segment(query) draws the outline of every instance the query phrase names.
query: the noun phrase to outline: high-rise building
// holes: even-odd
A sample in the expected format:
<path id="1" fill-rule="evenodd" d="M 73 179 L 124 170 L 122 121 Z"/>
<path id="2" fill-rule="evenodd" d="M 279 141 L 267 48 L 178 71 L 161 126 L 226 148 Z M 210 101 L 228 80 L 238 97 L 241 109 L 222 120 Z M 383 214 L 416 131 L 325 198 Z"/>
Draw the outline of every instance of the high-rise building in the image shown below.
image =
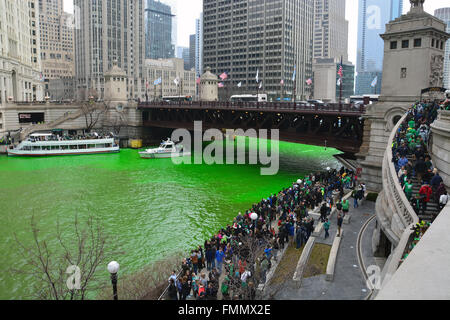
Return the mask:
<path id="1" fill-rule="evenodd" d="M 44 97 L 43 83 L 42 80 L 40 51 L 39 8 L 37 0 L 20 0 L 16 1 L 0 1 L 0 106 L 9 101 L 31 101 L 35 100 L 42 101 Z"/>
<path id="2" fill-rule="evenodd" d="M 268 93 L 268 98 L 274 100 L 283 92 L 288 96 L 294 96 L 298 99 L 305 99 L 310 97 L 311 93 L 310 87 L 306 85 L 306 80 L 312 76 L 312 45 L 314 0 L 239 0 L 233 1 L 211 0 L 203 0 L 203 44 L 204 66 L 211 68 L 211 72 L 218 75 L 226 71 L 229 77 L 225 82 L 225 87 L 219 90 L 220 100 L 228 99 L 230 95 L 237 93 L 254 93 L 258 91 Z M 256 82 L 256 75 L 262 84 Z M 236 87 L 241 82 L 241 88 Z"/>
<path id="3" fill-rule="evenodd" d="M 447 40 L 445 46 L 444 70 L 444 87 L 450 89 L 450 40 Z M 447 26 L 446 31 L 448 33 L 450 33 L 450 7 L 436 9 L 434 15 L 439 19 L 445 22 Z"/>
<path id="4" fill-rule="evenodd" d="M 196 56 L 196 36 L 195 34 L 191 34 L 189 38 L 189 66 L 195 68 Z M 189 67 L 188 69 L 190 69 Z"/>
<path id="5" fill-rule="evenodd" d="M 192 65 L 190 59 L 190 48 L 186 47 L 176 47 L 176 58 L 183 59 L 184 63 L 184 67 L 186 70 L 190 70 L 192 67 Z"/>
<path id="6" fill-rule="evenodd" d="M 342 81 L 342 99 L 348 98 L 354 94 L 354 67 L 348 60 L 348 22 L 345 18 L 346 3 L 345 0 L 315 0 L 314 27 L 313 58 L 313 84 L 314 98 L 329 102 L 337 102 L 341 96 L 340 85 L 337 85 L 338 78 L 337 71 L 339 71 L 341 59 L 344 75 Z"/>
<path id="7" fill-rule="evenodd" d="M 348 22 L 345 18 L 346 0 L 315 0 L 314 29 L 313 58 L 343 58 L 343 62 L 348 60 Z"/>
<path id="8" fill-rule="evenodd" d="M 127 92 L 129 99 L 144 99 L 146 86 L 143 67 L 145 58 L 145 25 L 144 21 L 145 5 L 144 0 L 122 0 L 96 1 L 74 0 L 74 4 L 79 12 L 79 19 L 76 23 L 77 27 L 75 31 L 75 63 L 77 91 L 79 98 L 85 99 L 91 96 L 104 98 L 104 73 L 112 68 L 114 60 L 118 65 L 128 76 Z"/>
<path id="9" fill-rule="evenodd" d="M 73 15 L 63 11 L 63 0 L 39 0 L 39 6 L 40 42 L 42 66 L 43 73 L 45 80 L 45 92 L 49 95 L 51 99 L 73 99 L 73 80 L 75 68 L 74 53 L 74 30 Z M 58 90 L 50 90 L 50 81 L 64 79 L 64 81 L 57 81 L 52 88 L 58 88 Z M 60 85 L 65 83 L 69 84 L 66 89 Z M 72 93 L 67 95 L 63 93 Z"/>
<path id="10" fill-rule="evenodd" d="M 169 5 L 153 0 L 148 0 L 146 9 L 145 20 L 146 25 L 145 29 L 146 37 L 146 59 L 166 59 L 175 57 L 175 47 L 172 40 L 173 20 L 174 16 Z"/>
<path id="11" fill-rule="evenodd" d="M 195 54 L 194 52 L 195 59 L 194 63 L 197 76 L 200 77 L 203 73 L 203 13 L 201 13 L 199 19 L 196 19 L 195 43 Z"/>
<path id="12" fill-rule="evenodd" d="M 357 73 L 356 84 L 356 95 L 380 93 L 381 89 L 383 61 L 383 41 L 379 36 L 385 32 L 385 26 L 388 22 L 397 18 L 402 14 L 403 4 L 403 0 L 359 0 L 358 29 L 357 60 L 356 69 Z M 376 77 L 378 81 L 375 87 L 370 86 Z"/>

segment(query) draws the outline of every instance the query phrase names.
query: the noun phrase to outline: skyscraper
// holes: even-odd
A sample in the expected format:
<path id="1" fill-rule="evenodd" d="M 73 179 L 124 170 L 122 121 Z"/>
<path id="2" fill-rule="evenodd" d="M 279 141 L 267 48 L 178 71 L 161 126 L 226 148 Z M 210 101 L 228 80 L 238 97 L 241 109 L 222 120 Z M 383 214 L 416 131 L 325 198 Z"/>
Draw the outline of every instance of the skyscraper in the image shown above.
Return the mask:
<path id="1" fill-rule="evenodd" d="M 314 34 L 313 53 L 314 58 L 313 65 L 314 76 L 313 80 L 314 98 L 329 102 L 337 102 L 340 97 L 340 85 L 337 85 L 338 78 L 337 71 L 340 67 L 342 58 L 343 75 L 342 84 L 342 99 L 347 98 L 354 94 L 354 67 L 348 60 L 348 22 L 345 18 L 346 0 L 315 0 Z"/>
<path id="2" fill-rule="evenodd" d="M 18 1 L 0 1 L 0 106 L 8 101 L 31 101 L 35 100 L 42 101 L 44 97 L 43 84 L 41 74 L 40 40 L 39 19 L 39 6 L 37 0 L 22 0 Z M 0 121 L 0 129 L 4 128 Z M 0 112 L 0 119 L 3 112 Z"/>
<path id="3" fill-rule="evenodd" d="M 96 1 L 74 0 L 74 4 L 79 12 L 79 20 L 76 24 L 80 27 L 75 30 L 75 66 L 77 91 L 79 98 L 84 99 L 94 94 L 100 98 L 104 98 L 104 75 L 113 65 L 113 61 L 117 61 L 119 68 L 126 72 L 128 77 L 127 91 L 129 99 L 145 98 L 145 91 L 146 87 L 143 69 L 145 57 L 144 0 L 122 0 Z"/>
<path id="4" fill-rule="evenodd" d="M 146 28 L 145 26 L 146 40 L 145 39 L 146 47 L 146 59 L 166 59 L 175 57 L 175 46 L 173 45 L 172 36 L 173 20 L 174 16 L 172 13 L 170 6 L 155 0 L 148 0 L 147 5 L 145 18 Z"/>
<path id="5" fill-rule="evenodd" d="M 444 64 L 444 87 L 450 89 L 450 40 L 447 40 L 446 43 L 445 47 Z M 450 33 L 450 7 L 436 9 L 434 15 L 441 20 L 445 22 L 447 26 L 446 31 L 448 33 Z"/>
<path id="6" fill-rule="evenodd" d="M 346 0 L 315 0 L 314 33 L 314 49 L 313 58 L 338 58 L 343 57 L 344 62 L 348 60 L 348 22 L 345 18 Z"/>
<path id="7" fill-rule="evenodd" d="M 201 13 L 199 19 L 196 19 L 195 43 L 195 46 L 194 61 L 196 73 L 198 77 L 203 74 L 203 13 Z"/>
<path id="8" fill-rule="evenodd" d="M 190 70 L 192 67 L 192 65 L 190 59 L 190 48 L 186 47 L 176 47 L 176 58 L 183 59 L 184 63 L 184 67 L 186 70 Z"/>
<path id="9" fill-rule="evenodd" d="M 306 84 L 306 80 L 312 76 L 312 45 L 314 4 L 313 0 L 239 0 L 233 1 L 211 0 L 203 0 L 203 43 L 204 67 L 210 67 L 212 73 L 217 74 L 228 73 L 229 77 L 226 81 L 224 89 L 219 90 L 220 99 L 227 99 L 236 92 L 244 93 L 256 93 L 260 85 L 256 81 L 256 75 L 259 75 L 258 80 L 262 82 L 260 90 L 268 94 L 269 99 L 276 99 L 282 92 L 291 97 L 295 94 L 298 99 L 305 99 L 310 97 L 310 89 Z M 236 87 L 238 83 L 242 84 L 241 88 Z M 294 69 L 296 69 L 296 77 L 294 77 Z M 284 86 L 280 83 L 284 80 Z"/>
<path id="10" fill-rule="evenodd" d="M 189 38 L 189 65 L 191 68 L 195 68 L 196 62 L 196 36 L 195 34 L 191 34 Z"/>
<path id="11" fill-rule="evenodd" d="M 67 79 L 73 77 L 75 64 L 74 57 L 74 31 L 73 16 L 63 11 L 63 0 L 39 0 L 39 8 L 40 14 L 39 18 L 40 26 L 40 42 L 42 65 L 43 73 L 45 80 L 45 91 L 49 93 L 49 81 L 57 79 Z M 64 94 L 60 94 L 59 97 L 64 97 Z M 74 97 L 65 97 L 70 99 Z M 52 93 L 49 94 L 52 98 Z"/>
<path id="12" fill-rule="evenodd" d="M 356 69 L 357 73 L 356 84 L 356 95 L 380 93 L 381 89 L 384 44 L 379 35 L 385 32 L 385 25 L 390 21 L 397 18 L 402 14 L 403 4 L 403 0 L 359 0 L 358 29 L 357 60 Z M 378 81 L 375 87 L 371 87 L 371 84 L 376 77 Z"/>

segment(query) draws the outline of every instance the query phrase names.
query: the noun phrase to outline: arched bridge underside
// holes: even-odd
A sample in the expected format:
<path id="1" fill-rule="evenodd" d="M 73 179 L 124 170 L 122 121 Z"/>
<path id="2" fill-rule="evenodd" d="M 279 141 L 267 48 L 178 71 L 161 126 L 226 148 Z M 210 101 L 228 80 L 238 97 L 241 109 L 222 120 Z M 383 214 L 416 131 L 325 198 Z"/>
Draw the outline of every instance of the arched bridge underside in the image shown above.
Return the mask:
<path id="1" fill-rule="evenodd" d="M 362 143 L 364 123 L 362 117 L 365 111 L 363 107 L 355 107 L 351 105 L 306 106 L 301 104 L 287 103 L 231 103 L 209 102 L 197 103 L 193 102 L 173 103 L 141 103 L 139 107 L 143 113 L 143 125 L 147 127 L 172 128 L 184 128 L 191 131 L 194 129 L 194 121 L 201 121 L 203 131 L 212 128 L 220 129 L 240 129 L 244 130 L 251 129 L 279 129 L 279 139 L 283 141 L 331 147 L 347 153 L 358 153 Z"/>

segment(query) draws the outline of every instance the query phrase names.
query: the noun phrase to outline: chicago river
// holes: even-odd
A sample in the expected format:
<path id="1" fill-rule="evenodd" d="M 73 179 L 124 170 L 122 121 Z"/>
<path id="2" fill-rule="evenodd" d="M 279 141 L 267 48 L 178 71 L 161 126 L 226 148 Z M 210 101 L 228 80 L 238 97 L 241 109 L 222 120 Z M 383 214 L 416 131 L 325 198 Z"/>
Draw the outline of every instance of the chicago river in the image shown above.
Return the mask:
<path id="1" fill-rule="evenodd" d="M 149 264 L 177 252 L 185 252 L 203 243 L 207 238 L 232 221 L 239 211 L 244 212 L 254 203 L 279 191 L 305 175 L 329 167 L 339 169 L 340 165 L 332 156 L 340 152 L 335 149 L 280 142 L 280 170 L 276 176 L 261 176 L 259 165 L 174 165 L 170 159 L 146 160 L 140 158 L 136 150 L 124 149 L 118 154 L 106 155 L 50 157 L 42 158 L 12 158 L 0 156 L 0 183 L 2 219 L 0 238 L 4 248 L 0 268 L 5 271 L 12 267 L 21 268 L 25 262 L 18 253 L 14 234 L 27 245 L 32 243 L 30 220 L 34 214 L 41 232 L 41 238 L 46 238 L 50 243 L 55 242 L 56 224 L 58 218 L 63 228 L 72 228 L 75 214 L 82 218 L 92 214 L 100 219 L 107 235 L 119 239 L 122 254 L 117 257 L 123 274 L 132 273 Z M 34 283 L 29 276 L 1 272 L 0 277 L 0 299 L 25 299 Z M 105 271 L 105 280 L 109 276 Z"/>

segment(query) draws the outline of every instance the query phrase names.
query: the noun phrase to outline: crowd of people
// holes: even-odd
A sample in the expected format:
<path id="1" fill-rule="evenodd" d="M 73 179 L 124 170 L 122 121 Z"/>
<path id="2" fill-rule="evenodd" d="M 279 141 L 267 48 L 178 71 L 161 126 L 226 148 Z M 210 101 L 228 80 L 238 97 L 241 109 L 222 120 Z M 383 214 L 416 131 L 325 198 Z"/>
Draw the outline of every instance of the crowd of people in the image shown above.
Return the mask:
<path id="1" fill-rule="evenodd" d="M 448 110 L 450 105 L 447 101 L 441 104 L 436 101 L 424 101 L 415 103 L 410 109 L 404 122 L 400 125 L 392 146 L 394 166 L 398 173 L 398 178 L 407 198 L 417 215 L 426 215 L 428 204 L 432 201 L 437 204 L 438 211 L 433 211 L 430 221 L 420 220 L 412 229 L 413 233 L 402 257 L 400 263 L 405 260 L 437 217 L 439 213 L 447 203 L 449 198 L 444 182 L 438 171 L 434 166 L 427 149 L 430 136 L 430 126 L 436 118 L 439 109 Z M 418 184 L 418 192 L 413 193 L 413 177 L 415 177 Z"/>
<path id="2" fill-rule="evenodd" d="M 184 300 L 188 299 L 209 300 L 217 299 L 219 290 L 223 299 L 255 299 L 257 285 L 265 283 L 267 274 L 277 257 L 277 253 L 292 242 L 298 250 L 306 243 L 314 230 L 316 220 L 308 213 L 316 208 L 320 208 L 320 219 L 324 224 L 327 238 L 330 225 L 328 218 L 334 205 L 337 210 L 337 221 L 340 237 L 340 228 L 344 217 L 349 208 L 348 200 L 342 201 L 345 189 L 354 189 L 354 206 L 358 206 L 358 202 L 365 194 L 365 185 L 359 182 L 356 173 L 343 167 L 338 171 L 327 167 L 327 171 L 314 173 L 305 177 L 304 181 L 299 180 L 276 194 L 262 200 L 244 213 L 240 213 L 232 222 L 196 249 L 191 251 L 190 256 L 183 259 L 180 272 L 173 271 L 169 279 L 168 295 L 171 300 Z M 223 281 L 218 280 L 224 272 Z"/>
<path id="3" fill-rule="evenodd" d="M 99 134 L 95 132 L 92 133 L 87 133 L 83 135 L 60 135 L 56 134 L 42 135 L 31 135 L 28 139 L 28 141 L 32 142 L 45 141 L 62 141 L 83 140 L 108 139 L 113 137 L 112 133 L 111 135 L 105 134 Z"/>
<path id="4" fill-rule="evenodd" d="M 438 110 L 444 106 L 436 101 L 424 101 L 415 103 L 409 110 L 405 121 L 400 125 L 392 146 L 394 167 L 398 173 L 398 178 L 408 200 L 417 214 L 425 215 L 429 203 L 432 201 L 436 203 L 440 211 L 446 204 L 448 200 L 448 194 L 442 178 L 439 174 L 438 170 L 434 166 L 427 149 L 432 121 L 436 119 Z M 413 177 L 415 177 L 419 187 L 419 191 L 413 195 Z M 431 223 L 436 218 L 437 214 L 433 212 Z"/>

